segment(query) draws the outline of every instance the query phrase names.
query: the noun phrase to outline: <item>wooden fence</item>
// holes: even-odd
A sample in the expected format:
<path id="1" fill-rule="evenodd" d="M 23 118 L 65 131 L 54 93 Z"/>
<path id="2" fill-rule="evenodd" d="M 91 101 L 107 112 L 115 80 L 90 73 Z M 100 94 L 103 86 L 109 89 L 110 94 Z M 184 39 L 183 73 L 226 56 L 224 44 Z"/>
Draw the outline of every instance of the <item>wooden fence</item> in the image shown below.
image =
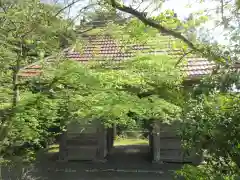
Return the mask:
<path id="1" fill-rule="evenodd" d="M 196 154 L 195 152 L 191 152 L 190 154 L 186 154 L 186 151 L 182 148 L 181 144 L 181 140 L 179 136 L 177 134 L 177 129 L 180 125 L 180 124 L 176 122 L 176 123 L 170 125 L 168 124 L 155 121 L 149 137 L 150 144 L 150 148 L 152 153 L 152 158 L 154 162 L 171 162 L 186 163 L 190 163 L 199 164 L 201 160 L 201 157 Z"/>
<path id="2" fill-rule="evenodd" d="M 102 160 L 106 157 L 109 145 L 107 143 L 107 131 L 101 123 L 95 122 L 94 122 L 90 124 L 80 124 L 76 122 L 73 122 L 67 126 L 67 131 L 62 134 L 62 136 L 60 144 L 60 159 L 65 161 L 76 160 Z"/>
<path id="3" fill-rule="evenodd" d="M 113 146 L 114 136 L 114 128 L 107 129 L 98 121 L 88 124 L 82 124 L 72 123 L 67 127 L 67 131 L 62 135 L 60 146 L 60 158 L 65 161 L 72 160 L 104 160 L 107 155 L 111 150 Z M 189 155 L 186 155 L 185 152 L 181 146 L 181 141 L 177 134 L 177 128 L 181 124 L 177 123 L 170 125 L 166 124 L 156 120 L 153 124 L 153 128 L 149 130 L 149 147 L 153 162 L 168 162 L 189 163 L 193 163 L 197 164 L 202 159 L 193 152 Z"/>

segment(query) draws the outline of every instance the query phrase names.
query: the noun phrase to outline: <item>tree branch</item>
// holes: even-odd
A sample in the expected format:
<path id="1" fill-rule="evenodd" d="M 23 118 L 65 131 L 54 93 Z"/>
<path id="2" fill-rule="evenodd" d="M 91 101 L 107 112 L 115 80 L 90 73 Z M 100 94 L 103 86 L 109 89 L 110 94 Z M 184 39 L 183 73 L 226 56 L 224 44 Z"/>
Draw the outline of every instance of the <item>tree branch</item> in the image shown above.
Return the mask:
<path id="1" fill-rule="evenodd" d="M 76 3 L 82 1 L 80 0 L 77 0 L 73 1 L 58 11 L 55 15 L 56 16 L 57 16 L 61 13 L 68 8 L 72 6 Z"/>
<path id="2" fill-rule="evenodd" d="M 184 57 L 185 57 L 189 54 L 193 53 L 193 50 L 190 50 L 190 51 L 183 54 L 179 59 L 175 65 L 175 67 L 176 67 L 180 64 Z"/>
<path id="3" fill-rule="evenodd" d="M 141 1 L 137 7 L 134 9 L 137 10 L 139 8 L 144 1 L 145 0 L 141 0 Z"/>
<path id="4" fill-rule="evenodd" d="M 78 34 L 83 34 L 96 28 L 96 26 L 93 26 L 83 31 L 79 31 Z"/>
<path id="5" fill-rule="evenodd" d="M 163 26 L 154 20 L 145 16 L 144 15 L 143 13 L 136 10 L 132 8 L 119 3 L 114 0 L 110 0 L 111 5 L 112 7 L 124 12 L 128 13 L 136 17 L 146 25 L 154 28 L 158 30 L 159 30 L 159 32 L 167 34 L 172 36 L 180 40 L 181 40 L 188 45 L 189 48 L 196 52 L 198 52 L 202 54 L 205 58 L 210 58 L 210 57 L 216 60 L 219 59 L 224 59 L 226 60 L 227 58 L 221 55 L 219 55 L 208 49 L 206 49 L 203 47 L 198 47 L 185 37 L 185 36 L 178 32 L 176 32 Z M 207 52 L 205 51 L 208 50 Z"/>
<path id="6" fill-rule="evenodd" d="M 7 11 L 4 6 L 2 2 L 0 0 L 0 6 L 3 11 L 5 15 L 8 15 Z M 12 23 L 12 24 L 16 30 L 16 24 L 9 18 L 10 23 Z"/>
<path id="7" fill-rule="evenodd" d="M 56 13 L 55 16 L 57 16 L 61 13 L 68 8 L 69 8 L 75 4 L 81 1 L 82 0 L 75 0 L 65 6 Z M 87 9 L 91 7 L 92 6 L 96 5 L 96 3 L 91 3 L 93 4 L 90 4 L 86 6 L 85 6 L 79 10 L 79 13 L 82 12 L 82 11 Z"/>
<path id="8" fill-rule="evenodd" d="M 146 25 L 150 26 L 159 30 L 160 32 L 168 34 L 173 36 L 181 40 L 187 44 L 191 49 L 198 51 L 198 50 L 191 41 L 190 41 L 180 33 L 174 31 L 166 28 L 155 21 L 151 19 L 146 17 L 140 12 L 130 7 L 128 7 L 124 5 L 118 3 L 114 0 L 111 0 L 111 5 L 115 8 L 119 10 L 133 15 L 143 22 Z"/>

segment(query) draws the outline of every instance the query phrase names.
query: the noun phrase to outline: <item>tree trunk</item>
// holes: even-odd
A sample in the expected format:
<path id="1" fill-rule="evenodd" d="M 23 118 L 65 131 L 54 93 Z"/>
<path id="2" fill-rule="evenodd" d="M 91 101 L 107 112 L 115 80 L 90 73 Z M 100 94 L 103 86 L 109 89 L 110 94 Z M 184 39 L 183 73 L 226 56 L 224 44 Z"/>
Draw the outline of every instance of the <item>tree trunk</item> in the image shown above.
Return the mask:
<path id="1" fill-rule="evenodd" d="M 18 80 L 18 76 L 19 68 L 20 64 L 18 59 L 14 70 L 13 71 L 12 86 L 13 84 L 13 93 L 12 106 L 13 110 L 16 106 L 17 104 L 17 102 L 19 99 L 19 93 Z"/>

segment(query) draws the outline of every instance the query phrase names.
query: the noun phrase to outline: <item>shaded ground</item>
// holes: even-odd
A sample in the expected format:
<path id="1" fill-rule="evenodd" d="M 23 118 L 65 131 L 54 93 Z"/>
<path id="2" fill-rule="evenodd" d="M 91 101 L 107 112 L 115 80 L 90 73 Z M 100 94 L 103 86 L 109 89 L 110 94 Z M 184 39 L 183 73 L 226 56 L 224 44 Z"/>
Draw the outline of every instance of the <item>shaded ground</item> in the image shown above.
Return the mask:
<path id="1" fill-rule="evenodd" d="M 103 180 L 131 180 L 148 179 L 153 180 L 158 179 L 169 180 L 173 179 L 171 170 L 175 170 L 180 168 L 180 164 L 155 164 L 151 163 L 148 151 L 148 145 L 128 145 L 126 146 L 119 146 L 115 147 L 111 153 L 107 158 L 108 161 L 104 163 L 84 162 L 78 162 L 58 163 L 51 161 L 45 162 L 44 168 L 41 168 L 41 174 L 45 174 L 42 178 L 54 180 Z"/>
<path id="2" fill-rule="evenodd" d="M 98 162 L 69 162 L 65 163 L 61 162 L 56 162 L 57 153 L 51 155 L 50 158 L 45 154 L 40 156 L 41 157 L 37 164 L 37 168 L 34 173 L 34 176 L 42 180 L 103 180 L 156 180 L 173 180 L 173 170 L 179 169 L 182 166 L 179 164 L 154 164 L 150 161 L 148 145 L 140 144 L 142 145 L 132 145 L 116 146 L 107 158 L 108 161 L 104 163 Z"/>

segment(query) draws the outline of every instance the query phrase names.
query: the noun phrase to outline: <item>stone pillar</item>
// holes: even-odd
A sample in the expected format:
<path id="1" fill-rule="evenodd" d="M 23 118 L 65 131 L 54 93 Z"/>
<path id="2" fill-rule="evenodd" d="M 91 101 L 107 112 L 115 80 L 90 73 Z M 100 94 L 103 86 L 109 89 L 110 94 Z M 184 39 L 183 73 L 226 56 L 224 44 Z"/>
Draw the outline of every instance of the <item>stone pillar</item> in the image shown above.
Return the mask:
<path id="1" fill-rule="evenodd" d="M 113 137 L 114 139 L 113 132 L 114 134 L 113 129 L 112 127 L 110 128 L 108 128 L 107 133 L 107 142 L 108 154 L 110 152 L 113 146 L 113 142 L 114 141 Z"/>
<path id="2" fill-rule="evenodd" d="M 98 147 L 96 160 L 99 161 L 105 161 L 106 151 L 107 147 L 106 149 L 107 146 L 106 143 L 107 142 L 106 139 L 106 135 L 107 137 L 106 133 L 105 128 L 103 124 L 99 124 L 98 128 L 97 129 L 98 146 Z"/>
<path id="3" fill-rule="evenodd" d="M 160 153 L 160 144 L 161 146 L 160 141 L 160 126 L 158 122 L 153 122 L 153 143 L 152 141 L 153 145 L 153 162 L 155 163 L 159 163 L 161 162 Z"/>
<path id="4" fill-rule="evenodd" d="M 67 143 L 66 145 L 67 137 L 67 132 L 64 131 L 60 136 L 59 151 L 59 161 L 68 161 L 67 158 Z"/>
<path id="5" fill-rule="evenodd" d="M 112 139 L 111 146 L 113 149 L 114 145 L 114 141 L 117 135 L 116 124 L 113 124 L 112 127 Z"/>
<path id="6" fill-rule="evenodd" d="M 152 130 L 149 129 L 149 133 L 148 137 L 149 143 L 149 147 L 150 159 L 153 160 L 153 139 Z"/>
<path id="7" fill-rule="evenodd" d="M 113 129 L 113 141 L 117 135 L 117 131 L 116 124 L 111 125 L 114 127 L 112 127 Z"/>

